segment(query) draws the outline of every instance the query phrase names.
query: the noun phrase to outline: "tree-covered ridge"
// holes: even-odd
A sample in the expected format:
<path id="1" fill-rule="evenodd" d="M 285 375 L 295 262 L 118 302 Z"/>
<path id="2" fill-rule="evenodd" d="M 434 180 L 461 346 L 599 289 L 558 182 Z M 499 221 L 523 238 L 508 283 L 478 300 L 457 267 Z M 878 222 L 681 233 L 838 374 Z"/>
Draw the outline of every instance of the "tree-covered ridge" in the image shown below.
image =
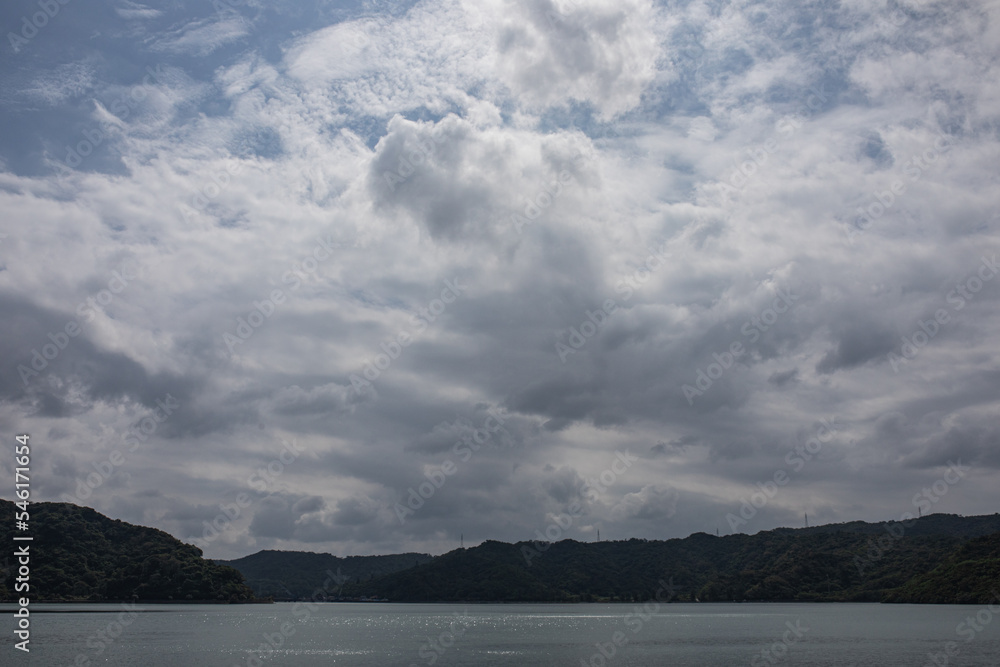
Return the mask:
<path id="1" fill-rule="evenodd" d="M 950 515 L 933 515 L 910 523 L 844 524 L 845 530 L 809 529 L 781 529 L 750 535 L 737 534 L 720 538 L 703 533 L 666 541 L 639 540 L 587 543 L 565 540 L 554 544 L 486 542 L 474 548 L 449 552 L 426 564 L 365 583 L 347 585 L 344 593 L 402 601 L 628 601 L 651 599 L 662 581 L 672 581 L 677 601 L 840 601 L 989 602 L 988 581 L 997 581 L 997 563 L 1000 558 L 1000 515 L 967 518 Z"/>
<path id="2" fill-rule="evenodd" d="M 154 600 L 242 602 L 254 599 L 244 573 L 260 595 L 297 598 L 376 597 L 399 601 L 636 601 L 650 599 L 668 583 L 673 599 L 680 601 L 866 601 L 980 604 L 1000 600 L 1000 514 L 974 517 L 935 514 L 906 523 L 890 522 L 871 524 L 862 522 L 717 537 L 700 532 L 683 539 L 614 541 L 587 543 L 565 540 L 554 544 L 531 542 L 511 544 L 493 541 L 433 557 L 417 553 L 339 558 L 328 554 L 265 551 L 233 561 L 216 563 L 202 558 L 200 548 L 184 544 L 162 531 L 110 519 L 93 510 L 64 503 L 31 503 L 31 600 Z M 15 504 L 0 499 L 0 510 L 9 520 L 0 522 L 0 540 L 12 545 Z M 8 557 L 0 588 L 0 600 L 14 599 L 15 564 Z"/>
<path id="3" fill-rule="evenodd" d="M 1000 533 L 974 539 L 963 545 L 943 563 L 930 572 L 919 575 L 889 594 L 888 601 L 894 602 L 917 603 L 934 602 L 943 603 L 976 604 L 1000 602 Z"/>
<path id="4" fill-rule="evenodd" d="M 327 598 L 337 598 L 342 592 L 342 588 L 349 583 L 358 584 L 431 561 L 433 557 L 427 554 L 410 553 L 374 556 L 351 556 L 343 558 L 324 553 L 265 550 L 233 561 L 220 560 L 215 562 L 233 567 L 244 575 L 248 584 L 257 596 L 271 596 L 276 599 Z M 324 585 L 328 580 L 333 584 Z"/>
<path id="5" fill-rule="evenodd" d="M 28 507 L 30 514 L 30 531 L 33 541 L 18 544 L 30 544 L 30 589 L 26 595 L 33 601 L 76 601 L 153 600 L 235 602 L 253 601 L 254 597 L 238 570 L 203 559 L 201 549 L 181 542 L 163 531 L 111 519 L 91 509 L 67 503 L 30 503 Z M 13 545 L 15 504 L 0 498 L 0 516 L 7 518 L 0 522 L 0 540 L 6 545 Z M 11 600 L 25 593 L 15 593 L 14 582 L 17 567 L 13 560 L 5 562 L 5 575 L 0 584 L 0 600 Z"/>

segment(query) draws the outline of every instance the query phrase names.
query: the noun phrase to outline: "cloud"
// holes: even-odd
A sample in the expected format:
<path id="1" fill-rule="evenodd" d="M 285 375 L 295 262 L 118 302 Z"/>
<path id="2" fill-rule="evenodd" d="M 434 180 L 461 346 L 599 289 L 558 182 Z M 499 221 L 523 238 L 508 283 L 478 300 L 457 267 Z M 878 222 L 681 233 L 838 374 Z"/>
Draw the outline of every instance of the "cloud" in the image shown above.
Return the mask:
<path id="1" fill-rule="evenodd" d="M 242 39 L 250 33 L 250 24 L 239 15 L 227 14 L 225 15 L 191 22 L 157 39 L 151 46 L 152 51 L 162 51 L 195 56 L 207 56 L 221 47 Z M 135 18 L 134 14 L 127 18 Z"/>
<path id="2" fill-rule="evenodd" d="M 677 510 L 678 494 L 677 490 L 662 484 L 660 485 L 647 485 L 637 492 L 625 495 L 618 504 L 612 508 L 611 517 L 615 520 L 637 519 L 646 520 L 667 520 L 674 516 Z"/>
<path id="3" fill-rule="evenodd" d="M 5 132 L 0 133 L 0 307 L 0 424 L 47 439 L 36 470 L 40 500 L 70 495 L 116 516 L 193 538 L 241 491 L 254 503 L 207 551 L 210 557 L 238 557 L 262 548 L 327 550 L 340 554 L 448 550 L 465 539 L 529 539 L 627 449 L 641 459 L 586 510 L 567 537 L 677 537 L 714 527 L 815 435 L 822 419 L 835 419 L 839 430 L 746 529 L 752 531 L 796 522 L 804 509 L 822 521 L 896 518 L 952 458 L 975 468 L 936 508 L 959 513 L 992 513 L 997 501 L 996 401 L 1000 279 L 992 278 L 1000 200 L 992 181 L 999 155 L 997 13 L 985 5 L 910 3 L 900 7 L 769 0 L 755 4 L 437 1 L 357 7 L 281 3 L 277 15 L 251 3 L 223 12 L 187 1 L 159 9 L 116 1 L 96 22 L 51 22 L 2 74 Z M 457 471 L 402 525 L 392 508 L 449 459 Z M 181 406 L 133 451 L 128 434 L 169 394 Z M 84 481 L 117 450 L 128 456 L 94 489 Z M 467 458 L 454 447 L 483 431 L 491 436 Z M 128 261 L 144 268 L 136 278 L 115 279 Z M 461 295 L 444 303 L 449 282 Z M 303 449 L 292 461 L 285 442 Z"/>
<path id="4" fill-rule="evenodd" d="M 116 13 L 121 17 L 128 20 L 145 20 L 157 18 L 161 16 L 163 12 L 138 3 L 128 1 L 120 2 L 120 6 L 115 9 Z"/>
<path id="5" fill-rule="evenodd" d="M 611 118 L 637 106 L 644 88 L 655 78 L 659 41 L 654 31 L 657 16 L 651 3 L 643 1 L 620 3 L 591 1 L 579 3 L 557 3 L 552 0 L 533 0 L 529 2 L 507 2 L 497 7 L 504 14 L 499 32 L 496 57 L 498 74 L 522 103 L 536 110 L 565 105 L 572 101 L 590 103 L 605 118 Z"/>
<path id="6" fill-rule="evenodd" d="M 376 209 L 391 212 L 401 211 L 428 232 L 434 240 L 472 239 L 496 241 L 501 231 L 511 238 L 530 222 L 523 210 L 544 193 L 551 207 L 554 191 L 557 197 L 566 188 L 590 143 L 574 132 L 541 138 L 500 128 L 478 129 L 452 114 L 435 124 L 410 122 L 396 115 L 389 122 L 386 134 L 376 146 L 368 177 L 370 197 Z M 520 215 L 521 227 L 513 215 Z"/>
<path id="7" fill-rule="evenodd" d="M 97 71 L 92 63 L 64 63 L 51 72 L 45 72 L 33 80 L 28 88 L 18 91 L 16 98 L 25 98 L 33 102 L 41 102 L 50 107 L 66 103 L 88 92 L 96 81 Z M 11 103 L 17 103 L 15 99 L 11 99 Z"/>

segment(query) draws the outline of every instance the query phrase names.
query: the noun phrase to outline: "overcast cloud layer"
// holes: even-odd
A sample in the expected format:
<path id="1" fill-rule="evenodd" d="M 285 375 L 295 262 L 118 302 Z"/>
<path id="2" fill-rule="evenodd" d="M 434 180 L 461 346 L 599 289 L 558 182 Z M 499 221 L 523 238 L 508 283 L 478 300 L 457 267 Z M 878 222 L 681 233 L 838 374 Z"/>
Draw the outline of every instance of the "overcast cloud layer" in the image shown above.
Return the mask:
<path id="1" fill-rule="evenodd" d="M 905 512 L 993 513 L 1000 503 L 1000 241 L 1000 1 L 980 0 L 652 2 L 645 0 L 226 1 L 53 3 L 55 16 L 21 0 L 0 7 L 0 364 L 0 435 L 31 434 L 33 498 L 76 502 L 130 522 L 156 526 L 223 559 L 272 548 L 355 554 L 447 550 L 487 539 L 534 540 L 538 532 L 584 540 L 682 537 L 697 531 L 725 534 L 809 523 L 897 519 Z M 0 462 L 12 486 L 14 466 L 12 454 Z"/>

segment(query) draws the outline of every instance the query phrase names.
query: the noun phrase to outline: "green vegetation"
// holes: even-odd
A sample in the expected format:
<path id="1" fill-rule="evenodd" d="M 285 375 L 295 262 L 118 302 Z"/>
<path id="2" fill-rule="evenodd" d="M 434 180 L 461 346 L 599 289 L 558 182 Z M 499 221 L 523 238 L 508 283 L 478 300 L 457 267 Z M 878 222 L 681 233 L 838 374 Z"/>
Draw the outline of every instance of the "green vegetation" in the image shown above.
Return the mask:
<path id="1" fill-rule="evenodd" d="M 471 549 L 459 549 L 437 557 L 414 553 L 340 558 L 331 555 L 300 552 L 264 551 L 237 560 L 213 562 L 202 558 L 201 551 L 163 532 L 107 518 L 93 510 L 64 503 L 31 503 L 31 600 L 107 601 L 111 600 L 249 602 L 257 596 L 290 599 L 385 598 L 396 601 L 641 601 L 653 598 L 668 582 L 677 601 L 862 601 L 981 604 L 1000 600 L 1000 514 L 974 517 L 938 514 L 905 523 L 849 523 L 718 537 L 699 532 L 684 539 L 545 543 L 488 541 Z M 0 541 L 12 545 L 14 504 L 0 499 Z M 0 600 L 14 599 L 14 565 L 9 557 L 0 580 Z"/>
<path id="2" fill-rule="evenodd" d="M 30 545 L 31 568 L 29 597 L 33 601 L 98 601 L 139 600 L 237 602 L 255 601 L 238 570 L 203 559 L 201 549 L 181 542 L 163 531 L 110 519 L 91 509 L 67 503 L 31 503 L 29 507 L 32 541 Z M 0 499 L 0 541 L 13 551 L 14 503 Z M 16 565 L 12 559 L 5 562 L 5 571 L 0 582 L 0 601 L 15 600 L 14 580 Z"/>
<path id="3" fill-rule="evenodd" d="M 639 601 L 653 598 L 661 580 L 674 583 L 679 601 L 803 601 L 984 602 L 1000 576 L 1000 515 L 967 518 L 951 515 L 931 515 L 906 526 L 896 522 L 873 524 L 859 522 L 806 529 L 781 529 L 750 535 L 737 534 L 720 538 L 703 533 L 667 541 L 630 540 L 587 544 L 565 539 L 537 552 L 541 544 L 488 542 L 474 548 L 449 552 L 424 565 L 366 582 L 345 586 L 345 595 L 377 597 L 398 601 Z"/>
<path id="4" fill-rule="evenodd" d="M 354 556 L 340 558 L 327 554 L 265 550 L 236 560 L 215 562 L 228 565 L 240 571 L 246 578 L 247 583 L 257 596 L 268 596 L 278 599 L 307 599 L 323 597 L 336 598 L 347 583 L 358 584 L 431 561 L 432 557 L 426 554 L 409 553 L 379 556 Z M 324 586 L 327 581 L 332 581 L 332 585 Z"/>
<path id="5" fill-rule="evenodd" d="M 1000 534 L 993 534 L 985 537 L 974 539 L 963 545 L 943 563 L 928 573 L 918 575 L 899 588 L 886 595 L 888 602 L 980 604 L 1000 602 Z"/>

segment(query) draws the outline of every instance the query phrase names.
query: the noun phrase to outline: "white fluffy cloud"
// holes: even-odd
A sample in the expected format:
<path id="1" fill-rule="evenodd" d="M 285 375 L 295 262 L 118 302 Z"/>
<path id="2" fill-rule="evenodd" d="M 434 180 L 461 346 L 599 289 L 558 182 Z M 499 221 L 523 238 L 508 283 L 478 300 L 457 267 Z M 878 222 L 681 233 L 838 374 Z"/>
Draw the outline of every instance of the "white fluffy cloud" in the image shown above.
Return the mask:
<path id="1" fill-rule="evenodd" d="M 500 25 L 494 57 L 496 71 L 518 100 L 531 110 L 541 111 L 548 107 L 564 106 L 573 101 L 592 105 L 603 118 L 612 118 L 639 105 L 644 88 L 656 78 L 661 37 L 657 35 L 659 17 L 651 2 L 643 0 L 620 2 L 589 0 L 532 0 L 528 2 L 494 2 L 492 8 Z"/>
<path id="2" fill-rule="evenodd" d="M 49 500 L 71 497 L 121 518 L 153 524 L 189 540 L 241 489 L 255 495 L 246 517 L 206 548 L 211 557 L 235 557 L 260 548 L 330 550 L 338 554 L 450 549 L 456 539 L 530 539 L 628 449 L 641 459 L 586 507 L 567 537 L 670 537 L 715 530 L 757 484 L 785 469 L 791 480 L 746 530 L 789 524 L 806 508 L 817 521 L 896 518 L 952 459 L 974 470 L 936 509 L 964 513 L 993 512 L 997 499 L 998 278 L 993 279 L 1000 200 L 992 181 L 1000 151 L 996 7 L 989 4 L 901 3 L 898 9 L 857 3 L 615 3 L 594 0 L 473 3 L 445 0 L 354 12 L 280 2 L 281 22 L 251 3 L 220 13 L 193 5 L 161 10 L 119 4 L 121 24 L 53 26 L 18 51 L 24 67 L 3 73 L 6 128 L 0 135 L 0 300 L 3 304 L 1 423 L 45 441 L 35 488 Z M 393 508 L 450 460 L 456 470 L 405 523 Z M 304 450 L 261 491 L 254 481 L 291 441 Z M 786 461 L 823 427 L 824 419 L 838 427 L 801 469 Z M 79 484 L 117 449 L 129 449 L 125 462 L 92 490 Z M 167 395 L 180 406 L 157 422 Z"/>

